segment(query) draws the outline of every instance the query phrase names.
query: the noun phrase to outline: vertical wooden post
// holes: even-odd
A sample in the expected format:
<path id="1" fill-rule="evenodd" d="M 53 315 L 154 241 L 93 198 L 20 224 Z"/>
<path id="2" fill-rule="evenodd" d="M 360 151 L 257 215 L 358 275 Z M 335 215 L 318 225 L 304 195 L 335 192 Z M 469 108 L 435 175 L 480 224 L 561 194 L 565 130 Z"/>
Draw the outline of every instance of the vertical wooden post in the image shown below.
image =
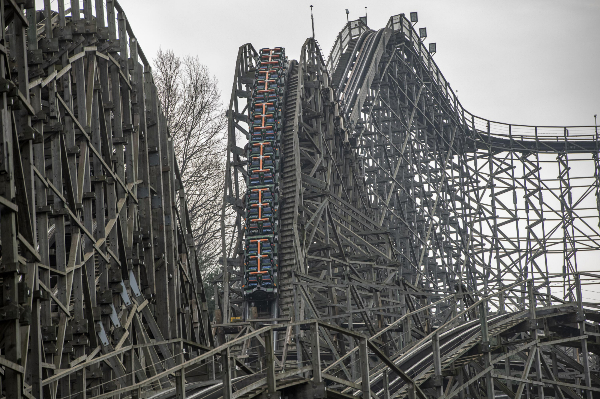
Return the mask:
<path id="1" fill-rule="evenodd" d="M 274 350 L 273 334 L 273 330 L 268 330 L 264 335 L 265 348 L 266 356 L 266 373 L 268 393 L 271 394 L 276 393 L 275 361 Z"/>
<path id="2" fill-rule="evenodd" d="M 405 340 L 406 338 L 405 346 L 410 344 L 412 341 L 412 322 L 413 324 L 412 316 L 408 316 L 405 320 L 406 321 L 405 328 Z"/>
<path id="3" fill-rule="evenodd" d="M 124 359 L 126 362 L 126 368 L 128 374 L 129 372 L 128 378 L 129 376 L 129 384 L 134 385 L 135 385 L 136 381 L 135 376 L 135 354 L 133 346 L 132 349 L 125 353 Z M 132 397 L 134 397 L 136 392 L 134 390 L 132 393 Z"/>
<path id="4" fill-rule="evenodd" d="M 462 386 L 464 384 L 465 380 L 465 373 L 464 368 L 462 365 L 459 369 L 458 378 L 458 382 L 459 386 Z M 461 389 L 458 396 L 459 396 L 459 399 L 465 399 L 465 389 Z"/>
<path id="5" fill-rule="evenodd" d="M 586 334 L 585 321 L 585 316 L 582 304 L 582 294 L 581 289 L 580 274 L 574 274 L 575 281 L 577 300 L 577 320 L 579 324 L 580 331 L 580 335 L 583 336 Z M 589 354 L 587 342 L 586 338 L 581 339 L 582 352 L 581 356 L 584 370 L 584 378 L 586 386 L 591 387 L 591 380 L 589 360 Z M 586 399 L 592 399 L 593 395 L 591 390 L 586 390 Z"/>
<path id="6" fill-rule="evenodd" d="M 186 399 L 185 382 L 185 368 L 180 369 L 182 370 L 176 371 L 175 375 L 176 383 L 175 381 L 176 389 L 176 399 Z M 183 353 L 183 342 L 177 342 L 174 346 L 175 354 L 178 364 L 182 364 L 185 361 Z"/>
<path id="7" fill-rule="evenodd" d="M 294 306 L 294 320 L 298 321 L 302 319 L 302 314 L 300 310 L 302 301 L 298 286 L 295 284 L 293 284 Z M 297 368 L 302 368 L 303 356 L 302 349 L 301 345 L 296 345 L 296 351 L 297 357 L 296 361 L 297 363 Z M 299 324 L 297 324 L 294 331 L 296 340 L 296 342 L 300 342 L 302 336 L 302 332 Z M 292 283 L 296 282 L 297 278 L 292 273 Z"/>
<path id="8" fill-rule="evenodd" d="M 351 292 L 349 275 L 350 274 L 346 273 L 345 282 L 348 288 L 346 290 L 346 295 L 348 318 L 348 329 L 353 331 L 353 317 L 351 299 Z M 355 351 L 352 351 L 350 357 L 350 361 L 351 375 L 353 379 L 357 379 L 357 371 L 356 364 L 357 364 Z M 348 349 L 351 351 L 354 347 L 354 339 L 348 338 L 350 344 Z"/>
<path id="9" fill-rule="evenodd" d="M 484 354 L 484 367 L 486 368 L 491 365 L 491 357 L 489 335 L 488 329 L 487 310 L 487 303 L 484 301 L 482 301 L 479 306 L 481 323 L 481 343 L 482 351 Z M 487 399 L 494 399 L 495 397 L 493 378 L 490 371 L 486 373 L 486 383 Z"/>
<path id="10" fill-rule="evenodd" d="M 510 375 L 510 356 L 507 356 L 504 363 L 505 369 L 505 373 L 506 375 Z M 513 388 L 513 384 L 511 380 L 506 380 L 505 384 L 506 384 L 508 388 L 512 390 Z M 508 352 L 509 350 L 507 346 L 504 346 L 505 350 L 505 352 Z"/>
<path id="11" fill-rule="evenodd" d="M 150 190 L 152 219 L 154 254 L 153 268 L 154 266 L 156 305 L 155 314 L 164 339 L 169 339 L 170 335 L 169 320 L 168 272 L 166 264 L 166 240 L 163 189 L 161 158 L 167 155 L 162 153 L 160 139 L 160 123 L 157 91 L 150 68 L 146 68 L 144 75 L 147 115 L 147 140 L 150 184 L 154 191 Z"/>
<path id="12" fill-rule="evenodd" d="M 172 155 L 169 144 L 171 141 L 168 131 L 167 121 L 159 105 L 160 137 L 161 157 L 163 188 L 162 194 L 166 241 L 166 256 L 165 260 L 167 272 L 167 278 L 165 285 L 166 294 L 169 298 L 169 303 L 167 309 L 167 320 L 169 331 L 165 336 L 173 338 L 177 337 L 179 332 L 177 323 L 178 319 L 179 297 L 177 288 L 177 284 L 179 273 L 179 267 L 175 260 L 176 242 L 173 227 L 176 217 L 173 213 L 173 185 L 171 169 L 169 166 L 169 160 Z"/>
<path id="13" fill-rule="evenodd" d="M 320 354 L 319 331 L 318 322 L 316 322 L 310 326 L 311 330 L 311 337 L 312 357 L 313 375 L 313 379 L 314 383 L 321 383 L 322 381 L 321 361 Z"/>
<path id="14" fill-rule="evenodd" d="M 0 274 L 3 279 L 3 296 L 0 300 L 0 306 L 6 308 L 10 307 L 14 310 L 9 318 L 5 316 L 3 337 L 5 350 L 3 354 L 7 360 L 20 365 L 22 360 L 20 326 L 18 314 L 18 286 L 21 270 L 18 261 L 17 226 L 16 206 L 14 210 L 4 206 L 0 215 L 0 240 L 2 244 L 2 265 L 0 265 Z M 0 145 L 2 152 L 0 160 L 0 171 L 2 175 L 0 182 L 0 194 L 4 200 L 12 203 L 15 198 L 15 171 L 13 159 L 15 146 L 12 125 L 12 113 L 8 106 L 7 92 L 2 92 L 0 106 L 0 115 L 2 127 L 2 141 Z M 23 387 L 23 376 L 22 372 L 7 367 L 4 376 L 4 387 L 7 397 L 21 399 Z M 4 78 L 7 74 L 5 54 L 1 54 L 0 59 L 0 76 Z M 6 36 L 6 28 L 4 24 L 4 12 L 2 12 L 1 32 L 3 43 L 7 43 Z M 14 18 L 13 24 L 18 22 L 18 18 Z"/>
<path id="15" fill-rule="evenodd" d="M 439 398 L 443 395 L 443 381 L 441 363 L 440 345 L 439 340 L 439 335 L 436 330 L 432 338 L 433 359 L 434 367 L 434 372 L 435 374 L 433 383 L 436 389 L 436 393 Z"/>
<path id="16" fill-rule="evenodd" d="M 131 362 L 130 366 L 132 370 L 135 370 L 136 365 L 135 362 L 135 352 L 133 348 L 132 348 L 130 352 L 130 362 Z M 142 397 L 141 386 L 137 389 L 132 391 L 132 399 L 141 399 Z M 135 373 L 132 373 L 131 377 L 131 383 L 135 385 Z"/>
<path id="17" fill-rule="evenodd" d="M 67 250 L 65 232 L 65 204 L 63 200 L 63 177 L 67 180 L 67 176 L 63 176 L 63 162 L 68 162 L 63 157 L 61 150 L 64 144 L 64 132 L 60 131 L 52 136 L 51 147 L 52 181 L 58 192 L 53 193 L 53 213 L 55 228 L 55 267 L 59 270 L 65 272 L 67 260 L 66 257 Z M 57 369 L 61 368 L 61 364 L 63 360 L 63 350 L 65 333 L 67 321 L 66 315 L 62 312 L 59 312 L 59 317 L 56 350 L 57 352 L 54 358 L 54 364 Z M 67 294 L 68 287 L 67 277 L 63 275 L 59 275 L 57 284 L 58 292 L 57 298 L 63 303 L 67 302 L 69 297 Z M 53 388 L 54 394 L 60 384 L 61 395 L 69 395 L 70 388 L 69 383 L 69 378 L 64 378 Z M 58 21 L 60 27 L 66 27 L 65 10 L 64 0 L 58 0 L 59 16 Z M 61 79 L 63 88 L 68 87 L 70 91 L 71 83 L 70 74 L 64 74 Z M 61 63 L 65 66 L 68 61 L 68 54 L 63 54 Z M 58 86 L 55 91 L 50 87 L 51 95 L 57 96 Z M 67 117 L 65 116 L 62 122 L 66 128 Z M 59 117 L 60 113 L 57 106 L 56 116 Z"/>
<path id="18" fill-rule="evenodd" d="M 43 184 L 33 177 L 33 165 L 39 170 L 39 165 L 44 163 L 44 144 L 33 144 L 33 156 L 26 172 L 27 178 L 31 172 L 31 186 L 28 190 L 30 205 L 32 209 L 31 213 L 32 217 L 34 240 L 33 245 L 39 245 L 39 253 L 43 264 L 49 264 L 48 257 L 48 242 L 43 243 L 39 240 L 41 231 L 44 238 L 47 240 L 47 213 L 43 212 L 36 214 L 36 209 L 41 206 L 46 207 L 46 195 Z M 43 378 L 42 369 L 43 349 L 41 329 L 45 320 L 42 314 L 42 303 L 38 295 L 32 302 L 32 313 L 30 347 L 31 351 L 27 365 L 27 372 L 31 379 L 30 383 L 32 386 L 31 395 L 37 399 L 43 396 L 41 382 Z M 27 9 L 27 17 L 29 24 L 27 32 L 28 46 L 29 50 L 37 50 L 36 27 L 35 21 L 36 12 L 35 8 Z M 40 293 L 39 279 L 44 278 L 49 273 L 40 271 L 40 267 L 30 266 L 28 279 L 33 282 L 31 289 Z M 36 114 L 42 110 L 41 88 L 35 87 L 31 92 L 31 104 Z M 43 124 L 42 120 L 37 120 L 33 127 L 43 136 Z M 29 163 L 24 160 L 24 168 Z M 45 236 L 42 232 L 45 228 Z"/>
<path id="19" fill-rule="evenodd" d="M 366 338 L 359 338 L 359 356 L 361 375 L 361 386 L 363 398 L 366 399 L 370 398 L 370 385 L 369 366 L 368 351 L 367 342 Z"/>
<path id="20" fill-rule="evenodd" d="M 534 282 L 530 280 L 527 283 L 530 319 L 531 337 L 532 339 L 537 340 L 538 338 L 537 323 L 536 314 L 536 301 L 534 289 Z M 537 346 L 530 349 L 535 351 L 534 359 L 536 364 L 536 377 L 537 381 L 541 382 L 542 378 L 542 368 L 540 356 L 541 356 L 539 348 Z M 543 385 L 538 385 L 538 398 L 544 399 Z"/>
<path id="21" fill-rule="evenodd" d="M 407 386 L 407 395 L 409 399 L 416 399 L 416 391 L 415 387 L 413 383 L 408 383 Z"/>
<path id="22" fill-rule="evenodd" d="M 230 350 L 228 346 L 226 349 L 222 350 L 221 355 L 222 374 L 223 388 L 223 399 L 231 399 L 232 397 L 231 369 L 230 359 Z"/>
<path id="23" fill-rule="evenodd" d="M 92 208 L 91 198 L 83 200 L 83 191 L 90 185 L 89 174 L 88 144 L 86 140 L 82 140 L 77 143 L 76 134 L 73 120 L 65 117 L 66 122 L 65 141 L 67 148 L 67 157 L 75 202 L 74 206 L 83 208 L 84 225 L 93 231 Z M 78 110 L 77 119 L 84 129 L 88 129 L 91 123 L 91 115 L 88 116 L 85 64 L 86 57 L 82 57 L 71 64 L 75 81 L 74 93 L 70 87 L 65 87 L 63 92 L 65 101 L 72 110 L 76 104 Z M 74 319 L 71 323 L 76 322 L 85 325 L 84 300 L 84 290 L 83 283 L 87 284 L 87 274 L 84 279 L 83 271 L 87 268 L 78 268 L 73 271 L 72 289 L 74 300 Z M 75 249 L 76 255 L 74 259 L 78 265 L 81 261 L 81 252 L 82 242 L 85 242 L 85 248 L 91 247 L 91 242 L 83 237 L 79 229 L 72 227 L 71 237 L 75 236 L 77 241 L 74 249 L 72 237 L 71 242 L 71 252 Z M 86 372 L 85 368 L 76 374 L 75 383 L 73 391 L 80 394 L 76 394 L 76 398 L 85 398 L 86 384 Z M 78 345 L 79 337 L 84 338 L 84 334 L 75 334 L 79 330 L 69 327 L 73 333 L 71 343 L 74 347 L 74 353 L 76 358 L 86 355 L 86 345 Z M 80 5 L 79 0 L 71 0 L 71 7 L 72 20 L 76 23 L 81 20 Z M 91 87 L 89 93 L 93 95 L 93 78 L 95 73 L 95 54 L 89 57 L 94 63 L 89 70 Z M 86 266 L 94 273 L 94 261 L 92 257 Z M 74 51 L 78 53 L 83 50 L 82 45 Z M 79 164 L 85 165 L 83 169 L 79 169 Z M 70 253 L 69 263 L 74 255 Z M 83 37 L 74 34 L 74 38 Z M 92 98 L 88 99 L 91 107 Z M 79 151 L 78 155 L 72 151 Z M 82 182 L 81 187 L 78 181 Z M 81 215 L 81 211 L 77 212 Z"/>
<path id="24" fill-rule="evenodd" d="M 384 395 L 383 399 L 390 399 L 389 384 L 389 377 L 387 369 L 383 371 L 383 375 L 382 380 L 383 378 L 383 387 Z"/>

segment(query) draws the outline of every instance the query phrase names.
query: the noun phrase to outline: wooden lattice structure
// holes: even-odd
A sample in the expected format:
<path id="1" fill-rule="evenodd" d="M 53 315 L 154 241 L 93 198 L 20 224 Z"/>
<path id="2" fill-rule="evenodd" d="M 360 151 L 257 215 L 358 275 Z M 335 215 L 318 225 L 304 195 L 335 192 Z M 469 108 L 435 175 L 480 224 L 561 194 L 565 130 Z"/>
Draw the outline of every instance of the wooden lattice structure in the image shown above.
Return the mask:
<path id="1" fill-rule="evenodd" d="M 38 12 L 33 1 L 5 1 L 0 6 L 1 35 L 0 60 L 2 142 L 0 197 L 1 289 L 0 317 L 2 389 L 6 397 L 76 397 L 106 393 L 169 369 L 183 361 L 185 341 L 195 345 L 185 350 L 188 356 L 198 352 L 198 345 L 212 345 L 208 311 L 188 216 L 185 193 L 150 67 L 120 5 L 115 1 L 58 1 L 54 5 L 48 0 Z M 155 382 L 154 388 L 170 386 L 181 379 L 168 375 Z"/>
<path id="2" fill-rule="evenodd" d="M 598 132 L 595 127 L 540 127 L 503 124 L 479 118 L 463 108 L 405 15 L 392 16 L 386 27 L 374 32 L 361 20 L 349 22 L 340 33 L 327 62 L 315 39 L 305 41 L 298 59 L 287 62 L 279 107 L 281 122 L 276 213 L 278 260 L 273 276 L 279 287 L 264 302 L 245 293 L 244 255 L 248 172 L 248 139 L 253 131 L 253 93 L 261 56 L 250 44 L 240 46 L 227 116 L 229 123 L 223 215 L 223 272 L 217 280 L 215 320 L 211 325 L 180 174 L 150 66 L 117 1 L 44 1 L 44 10 L 36 10 L 33 1 L 0 0 L 0 119 L 2 123 L 0 170 L 0 395 L 9 398 L 209 397 L 250 398 L 257 396 L 419 398 L 521 397 L 592 398 L 600 391 L 600 313 L 583 296 L 582 285 L 597 282 L 593 260 L 600 249 Z M 233 232 L 226 227 L 233 212 Z"/>
<path id="3" fill-rule="evenodd" d="M 590 396 L 598 389 L 596 334 L 594 303 L 584 304 L 580 281 L 593 285 L 598 279 L 593 259 L 600 252 L 598 133 L 596 127 L 543 127 L 504 124 L 477 117 L 463 108 L 410 21 L 402 14 L 391 17 L 385 28 L 372 31 L 363 20 L 350 21 L 339 34 L 326 64 L 315 39 L 305 41 L 299 61 L 290 61 L 282 150 L 280 182 L 278 301 L 274 309 L 244 296 L 240 246 L 224 254 L 223 295 L 218 299 L 224 316 L 216 322 L 219 344 L 261 328 L 271 328 L 275 376 L 300 374 L 312 382 L 313 395 L 325 395 L 313 382 L 325 383 L 325 393 L 334 397 L 369 395 L 366 383 L 377 397 L 492 397 L 496 395 L 540 397 Z M 243 147 L 252 133 L 245 104 L 253 88 L 252 72 L 260 64 L 251 45 L 240 47 L 229 114 L 230 128 L 225 199 L 238 214 L 236 234 L 244 233 L 245 163 Z M 251 367 L 264 368 L 261 350 L 250 341 L 230 348 Z M 301 371 L 312 365 L 312 374 Z M 245 390 L 250 397 L 259 393 Z"/>

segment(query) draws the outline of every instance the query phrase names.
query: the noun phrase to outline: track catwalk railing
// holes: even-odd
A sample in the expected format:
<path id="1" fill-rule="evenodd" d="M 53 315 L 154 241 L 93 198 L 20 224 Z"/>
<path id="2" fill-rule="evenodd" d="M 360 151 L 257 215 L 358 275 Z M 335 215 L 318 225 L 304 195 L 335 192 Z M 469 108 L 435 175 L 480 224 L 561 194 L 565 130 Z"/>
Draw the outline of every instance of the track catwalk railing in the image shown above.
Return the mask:
<path id="1" fill-rule="evenodd" d="M 593 320 L 598 315 L 588 309 L 582 318 L 582 301 L 541 307 L 532 279 L 511 284 L 498 292 L 480 299 L 461 311 L 455 311 L 452 317 L 421 339 L 394 350 L 395 338 L 386 335 L 404 324 L 407 319 L 435 307 L 435 303 L 401 317 L 373 336 L 344 328 L 335 323 L 313 319 L 275 325 L 264 324 L 240 334 L 216 348 L 202 348 L 204 353 L 170 369 L 166 373 L 192 369 L 203 362 L 214 362 L 216 357 L 222 371 L 198 390 L 192 383 L 188 388 L 190 396 L 234 398 L 247 398 L 279 394 L 294 397 L 411 397 L 427 398 L 454 397 L 494 397 L 496 391 L 513 398 L 528 395 L 539 397 L 542 389 L 547 395 L 576 397 L 582 393 L 600 391 L 600 381 L 591 372 L 590 364 L 575 361 L 568 355 L 569 347 L 579 348 L 589 356 L 586 346 L 595 343 Z M 277 351 L 275 345 L 277 333 L 297 330 L 302 331 L 306 358 L 298 362 L 287 362 L 286 351 Z M 497 302 L 499 296 L 519 296 L 524 287 L 527 299 L 521 310 L 508 313 L 493 312 L 492 302 Z M 327 344 L 330 336 L 354 340 L 357 347 L 335 361 Z M 143 389 L 151 382 L 161 378 L 159 374 L 115 392 L 122 394 Z M 566 332 L 564 319 L 581 320 L 576 331 Z M 582 383 L 574 382 L 569 373 L 581 373 Z M 449 303 L 457 303 L 457 295 L 442 299 Z M 172 392 L 167 389 L 161 398 L 173 398 Z M 343 368 L 356 369 L 355 374 L 348 376 Z M 247 356 L 253 351 L 261 353 L 259 357 Z M 556 369 L 562 370 L 560 378 Z"/>

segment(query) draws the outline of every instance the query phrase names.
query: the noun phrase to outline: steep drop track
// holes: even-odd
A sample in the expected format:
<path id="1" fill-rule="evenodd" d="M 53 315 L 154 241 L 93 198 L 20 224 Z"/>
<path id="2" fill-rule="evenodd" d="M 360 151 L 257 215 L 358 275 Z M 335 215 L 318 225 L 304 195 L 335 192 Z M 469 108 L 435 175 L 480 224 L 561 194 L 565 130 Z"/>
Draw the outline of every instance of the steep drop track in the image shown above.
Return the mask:
<path id="1" fill-rule="evenodd" d="M 297 392 L 335 397 L 369 395 L 366 387 L 380 397 L 522 397 L 589 397 L 600 387 L 595 375 L 598 347 L 591 337 L 600 332 L 593 323 L 598 313 L 582 304 L 581 278 L 596 281 L 600 275 L 580 273 L 582 251 L 598 254 L 600 212 L 594 197 L 598 195 L 598 136 L 593 127 L 540 127 L 503 124 L 479 118 L 463 108 L 407 18 L 402 14 L 391 17 L 385 28 L 373 31 L 360 20 L 349 22 L 339 34 L 326 64 L 316 40 L 306 40 L 297 64 L 292 60 L 283 141 L 279 307 L 269 318 L 227 325 L 232 339 L 239 340 L 263 327 L 266 361 L 261 363 L 262 345 L 249 338 L 239 354 L 253 370 L 266 371 L 265 384 L 275 390 L 277 383 L 267 377 L 273 369 L 275 376 L 300 373 L 313 379 L 313 385 Z M 241 302 L 235 295 L 222 298 L 223 307 L 234 310 Z M 576 174 L 570 165 L 575 161 L 584 165 Z M 236 281 L 222 282 L 235 292 Z M 230 110 L 233 116 L 242 109 L 238 104 Z M 240 131 L 233 123 L 230 138 Z"/>

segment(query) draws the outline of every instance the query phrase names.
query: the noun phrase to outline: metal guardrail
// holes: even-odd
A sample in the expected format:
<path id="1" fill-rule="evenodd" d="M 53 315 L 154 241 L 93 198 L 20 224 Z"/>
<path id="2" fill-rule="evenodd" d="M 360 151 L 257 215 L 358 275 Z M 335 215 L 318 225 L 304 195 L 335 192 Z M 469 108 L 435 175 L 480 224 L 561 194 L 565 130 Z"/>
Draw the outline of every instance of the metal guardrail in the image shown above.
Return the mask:
<path id="1" fill-rule="evenodd" d="M 506 123 L 494 121 L 474 115 L 463 107 L 455 93 L 435 62 L 433 57 L 419 37 L 418 33 L 403 13 L 391 17 L 387 23 L 386 28 L 403 33 L 408 40 L 412 43 L 415 51 L 429 72 L 429 76 L 445 97 L 448 104 L 458 115 L 462 115 L 463 123 L 473 131 L 489 132 L 494 137 L 513 140 L 543 140 L 593 141 L 598 140 L 597 126 L 537 126 Z"/>

